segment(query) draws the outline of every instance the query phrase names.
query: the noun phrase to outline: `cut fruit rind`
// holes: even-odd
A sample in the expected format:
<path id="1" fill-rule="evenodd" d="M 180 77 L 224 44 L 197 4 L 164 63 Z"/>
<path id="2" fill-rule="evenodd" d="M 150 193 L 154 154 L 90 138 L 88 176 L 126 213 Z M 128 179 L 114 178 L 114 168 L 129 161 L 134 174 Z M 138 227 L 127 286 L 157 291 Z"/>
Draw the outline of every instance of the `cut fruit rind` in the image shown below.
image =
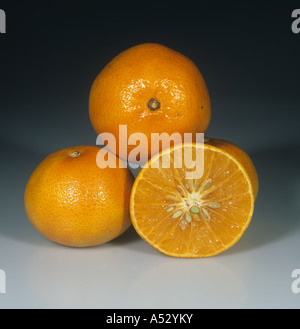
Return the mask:
<path id="1" fill-rule="evenodd" d="M 250 223 L 253 214 L 255 197 L 250 177 L 241 162 L 229 153 L 217 147 L 207 144 L 185 144 L 175 146 L 156 155 L 148 162 L 148 166 L 142 169 L 136 179 L 131 192 L 130 210 L 132 223 L 138 234 L 155 249 L 169 256 L 194 258 L 214 256 L 226 250 L 235 244 L 241 237 Z M 188 170 L 183 160 L 183 168 L 177 168 L 151 168 L 151 160 L 155 163 L 161 159 L 164 154 L 169 153 L 172 165 L 175 149 L 191 147 L 194 153 L 199 148 L 204 148 L 204 173 L 202 177 L 197 179 L 187 179 L 185 174 Z"/>

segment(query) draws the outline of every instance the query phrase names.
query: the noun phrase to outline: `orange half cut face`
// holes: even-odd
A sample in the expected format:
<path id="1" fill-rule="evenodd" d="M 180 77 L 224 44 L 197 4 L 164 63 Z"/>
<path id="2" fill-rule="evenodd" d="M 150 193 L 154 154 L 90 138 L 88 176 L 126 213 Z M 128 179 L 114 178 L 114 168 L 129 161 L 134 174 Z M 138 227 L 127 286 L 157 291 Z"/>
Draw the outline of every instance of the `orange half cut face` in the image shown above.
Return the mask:
<path id="1" fill-rule="evenodd" d="M 155 249 L 169 256 L 190 258 L 214 256 L 226 250 L 235 244 L 241 237 L 250 223 L 254 209 L 255 197 L 251 180 L 244 166 L 236 158 L 226 151 L 211 144 L 194 144 L 177 145 L 154 156 L 140 172 L 136 179 L 131 193 L 130 208 L 131 218 L 134 228 L 141 237 Z M 184 148 L 188 148 L 193 156 L 190 161 L 196 158 L 197 152 L 202 151 L 204 158 L 203 176 L 194 178 L 187 178 L 192 169 L 188 161 L 184 160 Z M 174 165 L 179 153 L 183 157 L 181 169 Z M 163 165 L 163 159 L 167 154 L 171 162 L 169 168 Z"/>

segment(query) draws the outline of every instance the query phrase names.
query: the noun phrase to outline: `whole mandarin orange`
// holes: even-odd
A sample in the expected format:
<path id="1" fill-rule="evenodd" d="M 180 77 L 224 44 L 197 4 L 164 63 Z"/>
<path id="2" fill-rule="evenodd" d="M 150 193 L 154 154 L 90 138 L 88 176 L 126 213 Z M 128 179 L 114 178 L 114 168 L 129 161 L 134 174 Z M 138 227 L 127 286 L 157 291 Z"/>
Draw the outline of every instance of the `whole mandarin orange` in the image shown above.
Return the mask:
<path id="1" fill-rule="evenodd" d="M 195 141 L 195 133 L 204 133 L 209 125 L 211 114 L 211 107 L 209 93 L 204 79 L 194 62 L 182 54 L 163 45 L 152 43 L 145 43 L 130 48 L 122 52 L 106 65 L 96 78 L 91 88 L 89 100 L 89 114 L 92 125 L 97 134 L 110 133 L 116 137 L 116 149 L 109 149 L 124 159 L 136 146 L 134 142 L 127 147 L 126 141 L 128 137 L 135 133 L 143 133 L 147 138 L 147 144 L 140 146 L 141 153 L 146 155 L 145 162 L 149 159 L 154 142 L 157 143 L 161 137 L 152 135 L 152 146 L 151 142 L 151 133 L 167 133 L 169 136 L 176 132 L 180 139 L 174 143 L 184 141 L 184 133 L 192 133 Z M 119 125 L 127 125 L 127 131 L 120 136 Z M 120 144 L 125 141 L 126 150 L 119 151 Z M 154 148 L 154 155 L 164 147 L 160 145 L 156 152 Z"/>
<path id="2" fill-rule="evenodd" d="M 97 155 L 100 148 L 93 146 L 79 146 L 61 150 L 52 154 L 42 161 L 32 174 L 27 184 L 25 192 L 25 209 L 28 217 L 33 226 L 43 235 L 50 240 L 59 244 L 74 247 L 87 247 L 99 245 L 109 241 L 121 235 L 131 224 L 129 213 L 129 206 L 130 194 L 134 179 L 129 169 L 118 166 L 118 160 L 114 163 L 108 163 L 109 168 L 101 169 L 96 162 Z M 113 162 L 111 155 L 108 161 Z M 110 168 L 116 164 L 117 168 Z"/>

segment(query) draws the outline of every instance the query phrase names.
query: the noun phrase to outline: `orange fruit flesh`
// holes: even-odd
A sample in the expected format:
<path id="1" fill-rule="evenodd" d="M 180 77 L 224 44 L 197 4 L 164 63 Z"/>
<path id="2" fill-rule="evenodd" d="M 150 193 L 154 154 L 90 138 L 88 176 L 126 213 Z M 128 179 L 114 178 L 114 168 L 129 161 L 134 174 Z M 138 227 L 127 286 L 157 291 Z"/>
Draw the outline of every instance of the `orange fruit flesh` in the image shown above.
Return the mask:
<path id="1" fill-rule="evenodd" d="M 238 241 L 250 223 L 254 208 L 254 202 L 255 198 L 251 181 L 245 169 L 238 160 L 227 152 L 212 145 L 192 144 L 188 145 L 178 145 L 157 155 L 149 161 L 148 166 L 141 170 L 134 184 L 131 195 L 131 219 L 134 227 L 140 236 L 153 247 L 159 251 L 170 256 L 179 257 L 206 257 L 218 254 L 228 249 Z M 201 178 L 187 179 L 185 174 L 190 170 L 183 163 L 183 167 L 179 169 L 173 167 L 175 150 L 184 147 L 192 148 L 194 157 L 197 149 L 202 148 L 204 152 L 204 173 Z M 170 156 L 171 168 L 163 168 L 160 161 L 167 152 Z M 159 168 L 151 168 L 151 163 L 160 162 Z"/>
<path id="2" fill-rule="evenodd" d="M 221 148 L 222 150 L 227 152 L 240 162 L 240 163 L 244 168 L 247 172 L 251 181 L 253 189 L 255 200 L 256 198 L 258 193 L 259 185 L 257 172 L 253 162 L 249 156 L 246 152 L 236 145 L 227 141 L 218 139 L 210 138 L 208 137 L 203 139 L 206 144 L 212 145 L 218 148 Z"/>

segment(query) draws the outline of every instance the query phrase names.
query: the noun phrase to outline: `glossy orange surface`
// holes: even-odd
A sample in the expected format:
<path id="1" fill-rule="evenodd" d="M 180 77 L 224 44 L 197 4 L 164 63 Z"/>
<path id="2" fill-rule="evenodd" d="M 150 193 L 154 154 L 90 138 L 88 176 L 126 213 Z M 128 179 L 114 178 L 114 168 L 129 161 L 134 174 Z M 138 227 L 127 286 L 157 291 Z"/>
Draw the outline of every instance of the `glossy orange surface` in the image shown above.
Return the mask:
<path id="1" fill-rule="evenodd" d="M 37 230 L 47 238 L 59 244 L 76 247 L 88 247 L 102 244 L 115 238 L 124 232 L 131 224 L 129 213 L 129 206 L 130 192 L 134 179 L 128 168 L 109 168 L 101 169 L 97 166 L 96 159 L 99 148 L 94 146 L 78 146 L 56 152 L 47 157 L 35 170 L 28 181 L 25 192 L 25 210 L 30 221 Z M 109 164 L 114 166 L 114 161 Z"/>
<path id="2" fill-rule="evenodd" d="M 105 66 L 95 80 L 90 91 L 89 112 L 91 122 L 97 134 L 108 132 L 116 136 L 117 144 L 116 151 L 119 155 L 119 140 L 124 141 L 134 133 L 143 133 L 148 141 L 146 147 L 147 161 L 151 153 L 151 133 L 167 133 L 171 135 L 175 132 L 179 133 L 182 138 L 184 133 L 201 133 L 205 132 L 209 124 L 211 116 L 211 107 L 209 93 L 203 77 L 196 65 L 188 58 L 178 52 L 159 44 L 147 43 L 135 46 L 121 53 Z M 127 125 L 127 136 L 119 134 L 119 125 Z M 137 145 L 129 145 L 126 151 L 127 155 Z M 151 109 L 151 103 L 154 99 L 154 105 Z"/>

